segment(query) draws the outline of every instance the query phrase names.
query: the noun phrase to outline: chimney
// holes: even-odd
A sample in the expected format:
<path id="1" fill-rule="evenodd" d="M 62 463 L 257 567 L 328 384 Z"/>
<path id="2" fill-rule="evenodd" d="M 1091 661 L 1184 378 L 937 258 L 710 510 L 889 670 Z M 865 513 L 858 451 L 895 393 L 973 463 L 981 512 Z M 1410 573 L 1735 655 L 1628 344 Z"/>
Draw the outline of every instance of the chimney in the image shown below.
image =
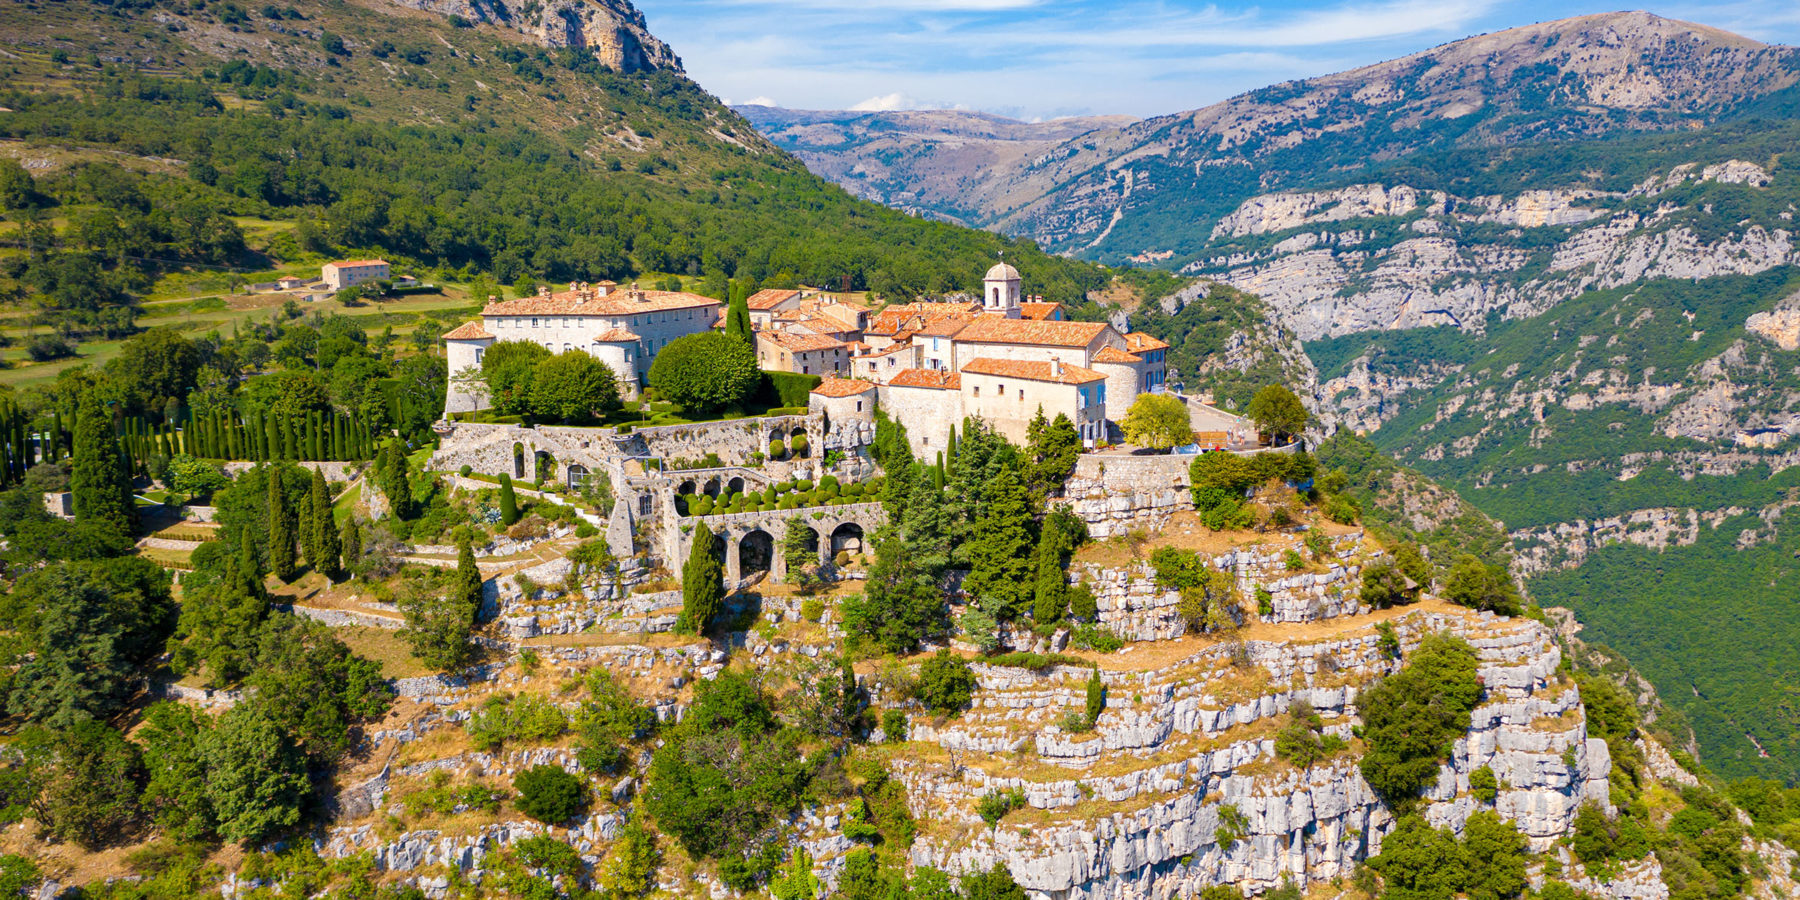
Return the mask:
<path id="1" fill-rule="evenodd" d="M 537 295 L 540 297 L 548 297 L 550 292 L 549 289 L 549 285 L 538 285 Z"/>
<path id="2" fill-rule="evenodd" d="M 1052 357 L 1051 362 L 1051 373 L 1053 377 L 1061 377 L 1063 374 L 1063 366 L 1059 357 Z"/>
<path id="3" fill-rule="evenodd" d="M 603 282 L 594 287 L 596 297 L 602 297 L 609 296 L 610 292 L 610 288 L 608 284 Z"/>

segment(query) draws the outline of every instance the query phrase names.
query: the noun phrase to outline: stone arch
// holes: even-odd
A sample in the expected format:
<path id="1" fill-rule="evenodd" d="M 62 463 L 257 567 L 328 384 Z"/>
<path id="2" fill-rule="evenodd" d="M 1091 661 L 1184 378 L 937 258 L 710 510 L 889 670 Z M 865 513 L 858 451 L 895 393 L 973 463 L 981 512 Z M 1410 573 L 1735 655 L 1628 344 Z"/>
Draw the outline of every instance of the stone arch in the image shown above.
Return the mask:
<path id="1" fill-rule="evenodd" d="M 747 532 L 739 541 L 737 547 L 739 578 L 746 578 L 771 571 L 774 560 L 774 540 L 771 534 L 760 527 Z"/>
<path id="2" fill-rule="evenodd" d="M 539 449 L 534 452 L 534 483 L 546 483 L 555 477 L 556 462 L 553 456 L 546 451 Z"/>
<path id="3" fill-rule="evenodd" d="M 717 499 L 722 493 L 721 479 L 715 475 L 707 481 L 703 490 L 710 497 Z"/>
<path id="4" fill-rule="evenodd" d="M 697 483 L 691 479 L 681 482 L 677 490 L 677 494 L 690 496 L 696 494 L 698 491 Z"/>
<path id="5" fill-rule="evenodd" d="M 519 442 L 514 442 L 513 447 L 513 479 L 524 479 L 524 457 L 525 453 L 523 444 Z"/>
<path id="6" fill-rule="evenodd" d="M 565 469 L 567 486 L 572 490 L 578 490 L 583 487 L 589 475 L 589 471 L 585 466 L 578 464 L 571 464 Z"/>
<path id="7" fill-rule="evenodd" d="M 838 552 L 849 552 L 853 554 L 860 554 L 864 547 L 864 531 L 861 525 L 852 521 L 847 521 L 840 524 L 832 531 L 830 539 L 830 553 L 834 558 Z"/>
<path id="8" fill-rule="evenodd" d="M 744 492 L 746 486 L 745 479 L 740 476 L 733 476 L 726 485 L 726 494 L 740 494 Z"/>
<path id="9" fill-rule="evenodd" d="M 787 440 L 791 455 L 798 458 L 805 458 L 811 455 L 810 438 L 803 442 L 807 446 L 802 450 L 798 451 L 794 450 L 794 438 L 807 438 L 807 429 L 803 424 L 794 426 L 791 430 Z"/>

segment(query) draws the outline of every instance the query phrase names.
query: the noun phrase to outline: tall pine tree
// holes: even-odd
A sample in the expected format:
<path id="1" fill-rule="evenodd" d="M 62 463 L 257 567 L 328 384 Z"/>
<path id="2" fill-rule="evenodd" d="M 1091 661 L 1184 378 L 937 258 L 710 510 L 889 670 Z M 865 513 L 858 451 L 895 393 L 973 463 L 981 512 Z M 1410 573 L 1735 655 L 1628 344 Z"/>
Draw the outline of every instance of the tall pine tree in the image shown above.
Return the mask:
<path id="1" fill-rule="evenodd" d="M 356 518 L 354 514 L 347 516 L 341 532 L 341 568 L 353 574 L 355 566 L 360 562 L 362 554 L 362 539 L 360 526 Z"/>
<path id="2" fill-rule="evenodd" d="M 320 467 L 314 467 L 309 492 L 313 518 L 309 526 L 313 533 L 311 553 L 317 554 L 308 558 L 315 571 L 335 581 L 340 567 L 341 542 L 334 518 L 329 489 Z"/>
<path id="3" fill-rule="evenodd" d="M 726 334 L 744 341 L 754 352 L 755 346 L 755 339 L 746 298 L 740 291 L 733 291 L 729 304 L 725 327 Z"/>
<path id="4" fill-rule="evenodd" d="M 283 583 L 291 582 L 296 575 L 297 567 L 293 518 L 283 488 L 280 467 L 270 465 L 265 472 L 268 485 L 267 512 L 269 535 L 270 568 L 275 576 Z"/>
<path id="5" fill-rule="evenodd" d="M 82 400 L 77 420 L 71 485 L 76 520 L 95 523 L 129 542 L 137 527 L 137 514 L 132 494 L 129 471 L 109 416 L 95 393 L 90 391 Z"/>

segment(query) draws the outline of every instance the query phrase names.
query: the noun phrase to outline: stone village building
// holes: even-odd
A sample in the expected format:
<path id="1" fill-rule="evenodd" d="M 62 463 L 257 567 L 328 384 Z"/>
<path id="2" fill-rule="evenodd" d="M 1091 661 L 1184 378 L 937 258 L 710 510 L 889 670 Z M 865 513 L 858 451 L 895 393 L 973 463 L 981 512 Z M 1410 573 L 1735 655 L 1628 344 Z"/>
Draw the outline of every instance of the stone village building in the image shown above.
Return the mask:
<path id="1" fill-rule="evenodd" d="M 571 284 L 569 291 L 554 294 L 542 287 L 538 296 L 502 302 L 490 297 L 478 321 L 471 321 L 444 335 L 450 380 L 445 413 L 474 411 L 490 405 L 477 386 L 457 376 L 469 369 L 479 370 L 486 349 L 499 341 L 531 341 L 555 353 L 578 349 L 597 357 L 619 377 L 622 394 L 627 398 L 637 397 L 657 352 L 678 337 L 712 330 L 721 310 L 721 301 L 689 293 L 639 290 L 636 285 L 623 291 L 613 282 Z"/>

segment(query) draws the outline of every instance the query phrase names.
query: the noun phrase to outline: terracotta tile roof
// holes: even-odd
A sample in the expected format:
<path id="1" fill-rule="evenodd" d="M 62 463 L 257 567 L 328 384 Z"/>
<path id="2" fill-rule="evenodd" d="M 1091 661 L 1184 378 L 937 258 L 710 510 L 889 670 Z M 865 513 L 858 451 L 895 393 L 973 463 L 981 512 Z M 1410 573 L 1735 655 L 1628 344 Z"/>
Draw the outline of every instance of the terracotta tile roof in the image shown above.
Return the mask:
<path id="1" fill-rule="evenodd" d="M 937 337 L 954 337 L 967 328 L 970 323 L 974 321 L 975 317 L 971 315 L 953 315 L 942 317 L 932 322 L 918 332 L 920 336 Z"/>
<path id="2" fill-rule="evenodd" d="M 948 390 L 960 390 L 960 374 L 944 370 L 916 369 L 907 369 L 896 373 L 888 383 L 890 387 L 903 387 Z"/>
<path id="3" fill-rule="evenodd" d="M 611 343 L 634 342 L 641 340 L 640 336 L 626 329 L 614 327 L 603 331 L 595 335 L 592 340 L 597 343 Z"/>
<path id="4" fill-rule="evenodd" d="M 980 311 L 979 303 L 921 302 L 893 305 L 885 308 L 875 315 L 868 328 L 869 333 L 880 335 L 893 334 L 903 330 L 915 331 L 940 318 L 953 315 L 970 316 Z"/>
<path id="5" fill-rule="evenodd" d="M 465 340 L 490 339 L 496 336 L 486 331 L 481 321 L 477 320 L 468 322 L 442 335 L 443 340 Z"/>
<path id="6" fill-rule="evenodd" d="M 840 334 L 856 330 L 839 322 L 821 317 L 813 317 L 804 319 L 795 323 L 799 327 L 804 328 L 816 334 Z"/>
<path id="7" fill-rule="evenodd" d="M 1063 322 L 1020 320 L 984 316 L 977 319 L 957 335 L 958 342 L 1018 344 L 1080 348 L 1090 345 L 1097 336 L 1110 327 L 1104 323 L 1086 322 Z"/>
<path id="8" fill-rule="evenodd" d="M 1062 365 L 1060 373 L 1056 373 L 1053 364 L 1047 361 L 1027 361 L 978 358 L 970 361 L 962 367 L 962 373 L 1005 377 L 1036 381 L 1066 384 L 1082 384 L 1104 380 L 1105 375 L 1092 369 L 1070 365 Z"/>
<path id="9" fill-rule="evenodd" d="M 1142 362 L 1142 358 L 1110 346 L 1103 348 L 1094 355 L 1093 362 L 1098 363 L 1114 363 L 1133 364 Z"/>
<path id="10" fill-rule="evenodd" d="M 875 389 L 876 385 L 871 382 L 833 377 L 827 377 L 819 386 L 812 389 L 811 394 L 829 398 L 840 398 L 858 395 Z"/>
<path id="11" fill-rule="evenodd" d="M 766 340 L 791 352 L 804 352 L 846 348 L 844 342 L 823 335 L 797 334 L 786 332 L 763 331 L 757 333 L 758 340 Z"/>
<path id="12" fill-rule="evenodd" d="M 376 265 L 388 266 L 387 261 L 378 259 L 367 259 L 365 260 L 352 260 L 336 261 L 326 264 L 327 266 L 338 267 L 358 267 Z"/>
<path id="13" fill-rule="evenodd" d="M 605 296 L 581 291 L 568 291 L 537 297 L 490 303 L 482 311 L 483 316 L 551 315 L 571 315 L 622 316 L 643 313 L 720 306 L 719 300 L 683 292 L 641 291 L 642 300 L 633 299 L 631 291 L 613 291 Z"/>
<path id="14" fill-rule="evenodd" d="M 1140 332 L 1131 332 L 1124 335 L 1127 350 L 1133 353 L 1137 353 L 1170 348 L 1169 344 L 1146 333 Z"/>
<path id="15" fill-rule="evenodd" d="M 754 310 L 764 310 L 771 309 L 799 296 L 800 291 L 784 289 L 765 289 L 748 296 L 747 303 L 748 308 Z"/>
<path id="16" fill-rule="evenodd" d="M 1021 314 L 1027 320 L 1051 320 L 1061 309 L 1061 304 L 1054 302 L 1022 302 L 1020 306 Z"/>

